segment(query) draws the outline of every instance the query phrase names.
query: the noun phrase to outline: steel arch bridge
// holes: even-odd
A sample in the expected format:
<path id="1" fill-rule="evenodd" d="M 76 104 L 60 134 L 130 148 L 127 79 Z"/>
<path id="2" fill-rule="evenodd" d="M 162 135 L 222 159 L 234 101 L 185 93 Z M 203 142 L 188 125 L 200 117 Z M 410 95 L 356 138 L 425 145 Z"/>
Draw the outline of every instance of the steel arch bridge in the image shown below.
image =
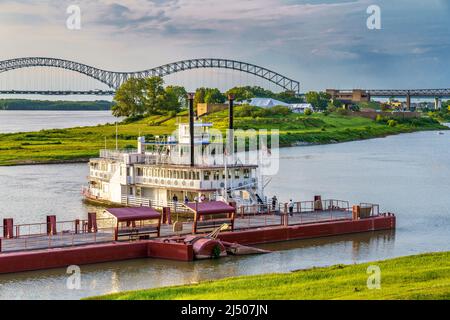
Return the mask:
<path id="1" fill-rule="evenodd" d="M 112 89 L 116 89 L 127 80 L 131 78 L 143 78 L 155 76 L 164 77 L 168 75 L 187 70 L 206 68 L 213 68 L 230 69 L 250 74 L 264 79 L 288 91 L 292 91 L 299 95 L 300 91 L 300 83 L 271 70 L 252 64 L 233 60 L 210 58 L 193 59 L 180 61 L 168 64 L 151 69 L 134 72 L 117 72 L 104 70 L 80 63 L 72 61 L 54 58 L 36 57 L 26 57 L 0 61 L 0 73 L 18 69 L 34 67 L 51 67 L 69 70 L 80 73 L 97 80 L 105 84 Z"/>

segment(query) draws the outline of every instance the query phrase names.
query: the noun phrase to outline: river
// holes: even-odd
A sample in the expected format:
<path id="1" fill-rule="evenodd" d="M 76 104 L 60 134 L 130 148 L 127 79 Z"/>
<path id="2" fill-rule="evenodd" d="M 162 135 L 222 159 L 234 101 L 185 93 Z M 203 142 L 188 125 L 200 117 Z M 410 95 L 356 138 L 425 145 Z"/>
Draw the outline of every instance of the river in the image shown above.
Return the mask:
<path id="1" fill-rule="evenodd" d="M 315 266 L 358 263 L 426 252 L 450 251 L 450 131 L 441 136 L 434 132 L 420 132 L 377 139 L 331 145 L 287 148 L 281 151 L 280 171 L 267 188 L 268 197 L 276 193 L 284 202 L 289 199 L 310 200 L 318 193 L 325 198 L 345 199 L 354 202 L 369 202 L 380 203 L 382 210 L 396 213 L 398 220 L 397 231 L 393 231 L 359 234 L 265 245 L 274 252 L 266 255 L 239 257 L 229 257 L 218 260 L 193 262 L 189 263 L 147 259 L 82 266 L 82 286 L 80 290 L 68 290 L 66 284 L 67 278 L 66 269 L 58 269 L 0 276 L 0 299 L 73 299 L 119 291 L 190 283 L 233 276 L 277 272 L 285 272 Z M 17 223 L 44 221 L 46 214 L 57 214 L 59 220 L 85 218 L 87 211 L 94 209 L 83 204 L 80 189 L 88 172 L 87 164 L 66 164 L 12 167 L 0 167 L 0 218 L 13 217 Z"/>
<path id="2" fill-rule="evenodd" d="M 94 126 L 98 124 L 114 123 L 118 119 L 111 115 L 111 111 L 8 111 L 0 110 L 0 133 L 28 132 L 33 131 L 38 131 L 44 129 L 58 129 L 82 126 Z"/>

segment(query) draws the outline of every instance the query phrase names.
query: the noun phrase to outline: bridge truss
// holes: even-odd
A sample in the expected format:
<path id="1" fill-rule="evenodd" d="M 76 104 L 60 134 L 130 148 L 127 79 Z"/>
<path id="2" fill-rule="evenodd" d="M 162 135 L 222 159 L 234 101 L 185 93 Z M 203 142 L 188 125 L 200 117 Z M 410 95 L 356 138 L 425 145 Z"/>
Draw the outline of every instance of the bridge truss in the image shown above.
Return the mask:
<path id="1" fill-rule="evenodd" d="M 196 69 L 208 68 L 229 69 L 254 75 L 273 83 L 285 90 L 300 94 L 300 83 L 271 70 L 256 65 L 238 61 L 225 59 L 206 58 L 185 60 L 172 63 L 146 70 L 134 72 L 118 72 L 103 70 L 87 65 L 72 61 L 54 58 L 36 57 L 27 57 L 0 61 L 0 73 L 18 69 L 34 67 L 53 67 L 72 71 L 80 73 L 97 80 L 105 84 L 110 88 L 115 90 L 126 81 L 131 78 L 143 78 L 155 76 L 164 77 L 179 72 Z"/>
<path id="2" fill-rule="evenodd" d="M 405 89 L 403 90 L 367 90 L 367 91 L 371 97 L 400 97 L 404 96 L 417 97 L 450 97 L 450 89 L 413 89 L 409 90 Z"/>

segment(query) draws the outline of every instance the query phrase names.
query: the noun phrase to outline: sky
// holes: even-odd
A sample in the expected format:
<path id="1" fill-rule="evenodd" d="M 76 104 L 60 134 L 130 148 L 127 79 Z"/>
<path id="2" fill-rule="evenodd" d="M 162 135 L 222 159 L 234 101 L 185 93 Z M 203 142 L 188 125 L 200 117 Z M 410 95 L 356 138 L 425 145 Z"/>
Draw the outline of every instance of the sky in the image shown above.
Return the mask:
<path id="1" fill-rule="evenodd" d="M 248 62 L 263 66 L 299 81 L 303 91 L 331 88 L 442 88 L 450 86 L 450 0 L 212 0 L 69 0 L 0 0 L 0 31 L 1 43 L 0 60 L 30 56 L 41 56 L 63 58 L 114 71 L 137 71 L 184 59 L 205 57 L 226 58 Z M 78 5 L 81 10 L 81 30 L 70 30 L 66 27 L 67 9 L 71 5 Z M 367 7 L 377 4 L 381 11 L 381 29 L 370 30 L 367 26 Z"/>

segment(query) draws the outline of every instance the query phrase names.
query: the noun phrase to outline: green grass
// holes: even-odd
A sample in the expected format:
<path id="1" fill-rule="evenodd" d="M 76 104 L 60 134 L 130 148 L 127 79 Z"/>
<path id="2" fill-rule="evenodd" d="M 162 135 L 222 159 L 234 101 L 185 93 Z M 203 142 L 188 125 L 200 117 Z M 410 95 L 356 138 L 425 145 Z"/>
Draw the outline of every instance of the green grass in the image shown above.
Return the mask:
<path id="1" fill-rule="evenodd" d="M 412 122 L 401 123 L 395 127 L 390 127 L 383 123 L 379 123 L 370 119 L 333 114 L 326 116 L 318 113 L 308 117 L 294 114 L 284 116 L 250 117 L 235 117 L 235 128 L 248 129 L 280 129 L 280 146 L 290 146 L 299 142 L 321 144 L 366 139 L 421 130 L 440 130 L 447 129 L 435 121 L 429 121 L 425 118 Z M 115 148 L 115 124 L 109 124 L 90 127 L 81 127 L 66 129 L 44 130 L 38 132 L 5 134 L 0 134 L 0 165 L 10 165 L 75 161 L 85 161 L 92 157 L 98 156 L 99 149 L 104 148 L 105 136 L 107 140 L 107 148 Z M 119 124 L 119 148 L 129 147 L 135 148 L 138 135 L 154 136 L 171 134 L 176 128 L 177 118 L 165 116 L 152 116 L 135 122 Z M 212 121 L 216 128 L 225 130 L 227 126 L 227 112 L 223 111 L 207 116 L 206 120 Z M 187 121 L 186 112 L 177 115 L 180 121 Z M 238 112 L 240 107 L 236 107 Z"/>
<path id="2" fill-rule="evenodd" d="M 334 299 L 395 300 L 406 299 L 418 300 L 429 299 L 450 299 L 450 252 L 445 253 L 436 253 L 413 256 L 363 264 L 346 266 L 340 265 L 324 268 L 317 268 L 284 274 L 272 274 L 231 278 L 192 285 L 161 288 L 120 293 L 91 298 L 93 299 L 142 300 L 171 300 L 175 299 L 188 300 L 219 300 L 223 299 L 242 300 L 293 299 L 297 300 Z M 374 265 L 379 266 L 381 271 L 381 289 L 367 289 L 367 281 L 369 275 L 367 271 L 368 267 Z"/>

